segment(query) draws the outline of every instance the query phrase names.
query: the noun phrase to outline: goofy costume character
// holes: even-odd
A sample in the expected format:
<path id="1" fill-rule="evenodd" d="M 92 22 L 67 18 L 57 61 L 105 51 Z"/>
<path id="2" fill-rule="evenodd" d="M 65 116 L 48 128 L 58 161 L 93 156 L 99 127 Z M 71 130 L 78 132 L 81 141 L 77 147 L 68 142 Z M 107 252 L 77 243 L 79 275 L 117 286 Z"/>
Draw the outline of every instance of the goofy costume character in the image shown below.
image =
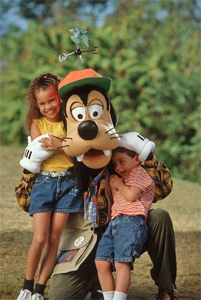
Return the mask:
<path id="1" fill-rule="evenodd" d="M 70 218 L 62 235 L 59 250 L 58 258 L 52 275 L 50 287 L 50 300 L 79 299 L 84 299 L 89 292 L 91 293 L 91 299 L 103 299 L 101 293 L 94 261 L 95 254 L 98 243 L 110 218 L 111 199 L 107 187 L 107 172 L 106 167 L 110 161 L 111 157 L 111 150 L 119 146 L 120 139 L 115 129 L 117 122 L 117 114 L 109 98 L 108 93 L 111 83 L 111 79 L 107 77 L 103 77 L 92 69 L 86 69 L 78 71 L 70 72 L 59 85 L 59 94 L 62 101 L 62 106 L 64 118 L 64 123 L 67 133 L 65 141 L 63 143 L 63 148 L 68 156 L 74 157 L 74 168 L 77 176 L 79 189 L 84 193 L 84 198 L 85 214 L 73 214 Z M 153 263 L 153 267 L 151 271 L 151 275 L 159 289 L 157 299 L 173 299 L 173 295 L 175 286 L 176 271 L 175 239 L 171 220 L 169 214 L 165 211 L 161 209 L 153 209 L 149 212 L 147 221 L 149 233 L 148 239 L 143 251 L 147 251 Z M 143 164 L 149 166 L 158 164 L 156 157 L 146 147 L 147 151 L 146 160 Z M 147 141 L 139 141 L 136 137 L 136 153 L 142 152 Z"/>

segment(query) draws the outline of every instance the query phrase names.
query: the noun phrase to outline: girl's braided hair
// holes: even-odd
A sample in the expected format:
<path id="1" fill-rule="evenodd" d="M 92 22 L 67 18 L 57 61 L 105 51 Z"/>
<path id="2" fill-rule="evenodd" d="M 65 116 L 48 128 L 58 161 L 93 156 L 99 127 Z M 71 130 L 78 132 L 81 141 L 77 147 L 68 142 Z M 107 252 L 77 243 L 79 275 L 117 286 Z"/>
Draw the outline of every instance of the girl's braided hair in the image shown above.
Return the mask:
<path id="1" fill-rule="evenodd" d="M 30 132 L 30 130 L 33 120 L 41 118 L 43 116 L 40 112 L 37 102 L 35 93 L 37 92 L 35 91 L 42 91 L 54 86 L 56 90 L 58 90 L 58 86 L 60 82 L 60 78 L 55 75 L 51 73 L 45 73 L 35 78 L 31 84 L 30 84 L 28 92 L 28 111 L 26 119 L 26 125 L 25 125 L 27 132 Z"/>

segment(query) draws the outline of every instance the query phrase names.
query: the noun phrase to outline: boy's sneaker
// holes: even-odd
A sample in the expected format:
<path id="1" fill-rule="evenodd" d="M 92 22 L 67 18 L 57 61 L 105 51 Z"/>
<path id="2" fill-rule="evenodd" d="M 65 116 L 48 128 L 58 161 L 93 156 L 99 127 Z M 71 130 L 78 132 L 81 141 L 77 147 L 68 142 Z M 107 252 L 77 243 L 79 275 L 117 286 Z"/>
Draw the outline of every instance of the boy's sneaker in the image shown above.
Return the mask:
<path id="1" fill-rule="evenodd" d="M 32 295 L 31 291 L 30 291 L 26 289 L 23 290 L 23 288 L 20 292 L 19 296 L 18 296 L 17 300 L 31 300 L 32 299 Z"/>
<path id="2" fill-rule="evenodd" d="M 36 293 L 33 295 L 32 296 L 31 300 L 44 300 L 43 296 L 40 294 Z"/>

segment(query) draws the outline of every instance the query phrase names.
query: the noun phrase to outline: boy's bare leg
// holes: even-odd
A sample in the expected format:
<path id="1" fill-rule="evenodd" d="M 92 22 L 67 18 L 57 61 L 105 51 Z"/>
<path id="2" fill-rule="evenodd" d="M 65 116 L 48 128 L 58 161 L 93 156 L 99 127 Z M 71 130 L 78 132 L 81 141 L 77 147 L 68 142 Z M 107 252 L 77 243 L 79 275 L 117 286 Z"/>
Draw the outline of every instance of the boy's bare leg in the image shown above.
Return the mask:
<path id="1" fill-rule="evenodd" d="M 115 263 L 116 275 L 116 291 L 118 291 L 127 294 L 129 289 L 131 278 L 130 268 L 130 264 L 125 262 L 117 262 Z"/>
<path id="2" fill-rule="evenodd" d="M 108 261 L 95 260 L 97 261 L 95 262 L 98 274 L 98 277 L 101 285 L 102 291 L 114 291 L 115 289 L 114 279 L 112 274 L 111 267 L 111 263 Z"/>

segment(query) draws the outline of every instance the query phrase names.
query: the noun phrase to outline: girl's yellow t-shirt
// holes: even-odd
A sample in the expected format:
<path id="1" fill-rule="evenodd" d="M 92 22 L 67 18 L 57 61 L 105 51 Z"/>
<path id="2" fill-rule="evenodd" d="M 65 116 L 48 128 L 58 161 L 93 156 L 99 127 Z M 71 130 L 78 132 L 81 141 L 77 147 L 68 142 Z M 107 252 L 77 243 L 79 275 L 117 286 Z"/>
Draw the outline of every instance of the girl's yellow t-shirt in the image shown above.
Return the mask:
<path id="1" fill-rule="evenodd" d="M 59 172 L 64 171 L 72 167 L 73 165 L 61 151 L 57 150 L 47 159 L 45 160 L 41 163 L 41 170 L 46 171 L 54 171 Z M 41 135 L 45 134 L 50 133 L 56 136 L 65 135 L 66 135 L 63 123 L 62 121 L 58 122 L 52 122 L 48 121 L 45 117 L 41 117 L 43 118 L 33 120 L 38 127 L 41 133 Z"/>

